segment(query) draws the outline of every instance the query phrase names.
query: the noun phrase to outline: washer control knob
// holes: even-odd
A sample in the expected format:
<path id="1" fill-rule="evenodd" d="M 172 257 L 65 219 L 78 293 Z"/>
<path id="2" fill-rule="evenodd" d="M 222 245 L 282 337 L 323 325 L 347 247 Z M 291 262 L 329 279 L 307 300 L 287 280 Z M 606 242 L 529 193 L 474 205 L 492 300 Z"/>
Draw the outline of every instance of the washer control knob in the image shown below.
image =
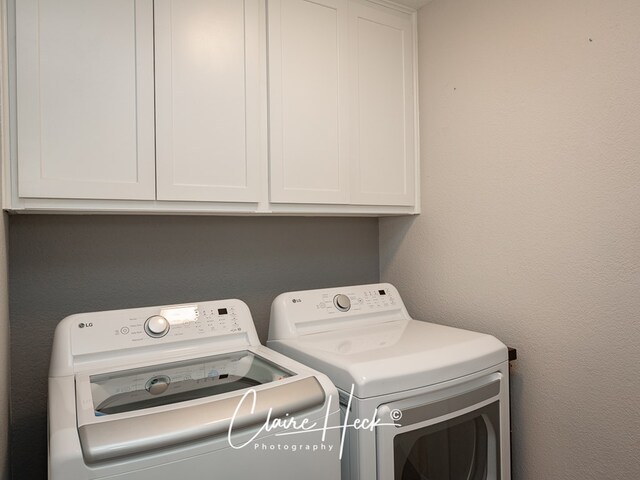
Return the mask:
<path id="1" fill-rule="evenodd" d="M 155 338 L 159 338 L 165 336 L 168 332 L 170 328 L 169 322 L 163 316 L 155 315 L 148 318 L 145 323 L 144 328 L 146 333 L 150 336 Z"/>
<path id="2" fill-rule="evenodd" d="M 339 294 L 334 297 L 334 304 L 338 310 L 345 312 L 349 310 L 351 307 L 351 303 L 350 299 L 347 295 L 341 294 Z"/>

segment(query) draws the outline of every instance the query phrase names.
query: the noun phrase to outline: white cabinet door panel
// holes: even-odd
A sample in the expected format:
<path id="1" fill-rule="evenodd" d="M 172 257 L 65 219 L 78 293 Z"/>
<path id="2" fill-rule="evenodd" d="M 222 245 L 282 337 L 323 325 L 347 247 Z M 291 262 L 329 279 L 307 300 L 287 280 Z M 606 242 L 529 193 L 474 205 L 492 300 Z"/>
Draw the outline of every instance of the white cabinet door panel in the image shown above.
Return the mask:
<path id="1" fill-rule="evenodd" d="M 19 197 L 48 198 L 123 199 L 153 199 L 155 195 L 155 179 L 153 95 L 153 0 L 21 0 L 16 2 L 16 36 L 18 193 Z"/>
<path id="2" fill-rule="evenodd" d="M 352 204 L 403 205 L 413 205 L 415 201 L 415 105 L 413 59 L 413 30 L 410 16 L 374 5 L 366 5 L 354 2 L 350 4 L 350 42 L 352 143 L 352 191 L 351 200 Z"/>
<path id="3" fill-rule="evenodd" d="M 259 30 L 259 0 L 155 0 L 156 52 L 157 186 L 159 200 L 250 202 L 258 202 L 261 157 L 260 140 L 260 92 Z"/>
<path id="4" fill-rule="evenodd" d="M 348 111 L 347 92 L 348 88 L 347 41 L 347 0 L 268 0 L 269 54 L 270 156 L 270 201 L 290 203 L 348 203 Z"/>

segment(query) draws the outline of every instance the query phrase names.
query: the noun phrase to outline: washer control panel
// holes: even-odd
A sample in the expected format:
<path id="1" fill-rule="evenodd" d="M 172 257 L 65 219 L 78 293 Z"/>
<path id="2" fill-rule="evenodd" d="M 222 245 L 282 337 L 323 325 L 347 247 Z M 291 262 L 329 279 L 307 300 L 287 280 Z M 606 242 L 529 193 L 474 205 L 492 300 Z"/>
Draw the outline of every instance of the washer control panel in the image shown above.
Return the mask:
<path id="1" fill-rule="evenodd" d="M 200 339 L 215 339 L 220 342 L 227 336 L 231 337 L 241 335 L 247 336 L 248 343 L 259 342 L 248 306 L 239 300 L 224 300 L 191 304 L 163 306 L 82 314 L 70 316 L 65 320 L 71 322 L 71 346 L 73 355 L 159 344 Z"/>

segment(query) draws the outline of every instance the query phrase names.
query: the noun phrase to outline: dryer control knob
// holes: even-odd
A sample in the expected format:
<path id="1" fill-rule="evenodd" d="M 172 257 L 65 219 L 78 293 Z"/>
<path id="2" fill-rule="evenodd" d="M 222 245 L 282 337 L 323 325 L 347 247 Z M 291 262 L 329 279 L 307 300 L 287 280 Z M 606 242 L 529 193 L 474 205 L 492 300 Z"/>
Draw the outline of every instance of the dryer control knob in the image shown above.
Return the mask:
<path id="1" fill-rule="evenodd" d="M 163 317 L 159 315 L 154 315 L 146 320 L 144 328 L 146 333 L 150 336 L 156 338 L 162 337 L 167 334 L 170 328 L 169 322 Z"/>
<path id="2" fill-rule="evenodd" d="M 349 310 L 351 306 L 351 303 L 350 299 L 347 295 L 341 294 L 339 294 L 334 297 L 334 304 L 338 310 L 345 312 Z"/>

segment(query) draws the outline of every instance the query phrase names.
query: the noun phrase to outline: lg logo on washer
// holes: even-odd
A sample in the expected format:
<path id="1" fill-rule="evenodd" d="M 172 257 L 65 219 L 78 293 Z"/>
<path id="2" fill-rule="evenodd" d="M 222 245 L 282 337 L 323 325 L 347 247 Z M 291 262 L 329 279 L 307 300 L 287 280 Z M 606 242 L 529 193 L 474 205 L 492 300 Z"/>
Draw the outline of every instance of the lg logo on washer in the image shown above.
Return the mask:
<path id="1" fill-rule="evenodd" d="M 82 322 L 78 324 L 78 326 L 80 329 L 93 327 L 93 323 L 92 322 L 88 322 L 86 323 Z"/>

